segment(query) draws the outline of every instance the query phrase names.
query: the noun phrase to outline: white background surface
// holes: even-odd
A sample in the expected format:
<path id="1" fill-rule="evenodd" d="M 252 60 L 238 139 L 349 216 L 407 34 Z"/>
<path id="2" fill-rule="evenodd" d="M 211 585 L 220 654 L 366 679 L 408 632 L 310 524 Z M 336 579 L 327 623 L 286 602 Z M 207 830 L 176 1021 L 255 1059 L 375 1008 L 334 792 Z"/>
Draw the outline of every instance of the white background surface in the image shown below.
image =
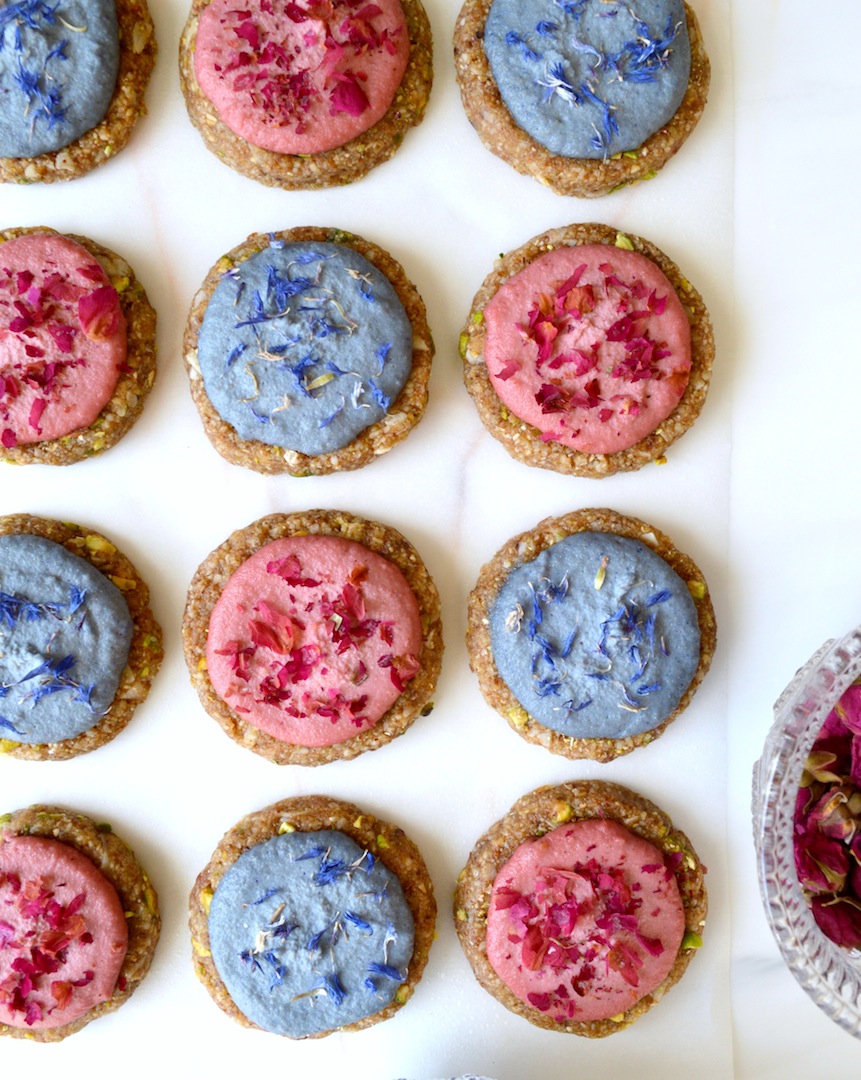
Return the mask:
<path id="1" fill-rule="evenodd" d="M 779 959 L 759 903 L 749 822 L 750 778 L 778 693 L 815 648 L 861 620 L 861 569 L 853 536 L 859 517 L 853 472 L 859 348 L 853 300 L 861 284 L 854 190 L 861 157 L 853 47 L 861 32 L 861 11 L 852 0 L 825 5 L 813 41 L 807 0 L 694 0 L 714 69 L 709 106 L 689 143 L 655 180 L 596 201 L 565 199 L 518 175 L 483 149 L 461 111 L 449 45 L 459 0 L 425 0 L 435 39 L 435 83 L 427 116 L 392 160 L 350 188 L 301 194 L 267 189 L 234 174 L 208 153 L 185 116 L 175 56 L 187 5 L 180 0 L 149 0 L 161 49 L 144 117 L 129 147 L 114 161 L 72 184 L 0 189 L 0 227 L 45 225 L 91 236 L 130 260 L 159 314 L 160 373 L 142 417 L 128 437 L 102 457 L 67 468 L 0 469 L 0 513 L 27 512 L 84 523 L 114 539 L 148 580 L 165 634 L 166 661 L 148 700 L 117 740 L 87 757 L 51 765 L 0 759 L 0 811 L 47 800 L 108 820 L 135 848 L 160 893 L 165 928 L 150 976 L 125 1007 L 58 1046 L 3 1040 L 0 1069 L 80 1077 L 93 1059 L 130 1080 L 170 1068 L 211 1075 L 248 1074 L 424 1080 L 475 1070 L 502 1080 L 567 1077 L 599 1069 L 602 1077 L 792 1078 L 859 1071 L 861 1045 L 828 1021 L 805 997 Z M 199 561 L 231 532 L 267 512 L 339 507 L 393 524 L 415 543 L 441 589 L 447 650 L 433 713 L 379 752 L 312 770 L 274 766 L 235 746 L 204 713 L 188 683 L 178 633 L 186 587 Z M 188 392 L 179 346 L 188 305 L 210 264 L 248 234 L 300 225 L 338 226 L 367 236 L 397 256 L 425 299 L 437 349 L 427 417 L 404 444 L 360 472 L 317 479 L 265 478 L 225 464 L 206 441 Z M 659 466 L 599 481 L 559 477 L 514 463 L 482 428 L 462 384 L 456 342 L 472 296 L 497 255 L 550 226 L 597 220 L 650 238 L 677 262 L 707 300 L 719 348 L 712 387 L 702 418 Z M 457 944 L 450 915 L 452 885 L 476 838 L 523 793 L 540 784 L 596 776 L 628 784 L 663 806 L 691 838 L 709 869 L 711 911 L 703 948 L 679 987 L 633 1028 L 598 1042 L 542 1031 L 511 1015 L 479 988 Z M 481 699 L 463 648 L 466 595 L 482 565 L 508 537 L 547 516 L 586 506 L 606 506 L 651 520 L 699 563 L 711 586 L 721 638 L 715 665 L 689 709 L 658 742 L 608 766 L 567 761 L 520 741 Z M 292 794 L 319 792 L 347 799 L 402 826 L 423 849 L 439 902 L 438 937 L 414 998 L 395 1018 L 363 1032 L 299 1044 L 240 1028 L 222 1015 L 193 976 L 186 923 L 187 891 L 224 831 L 245 813 Z"/>

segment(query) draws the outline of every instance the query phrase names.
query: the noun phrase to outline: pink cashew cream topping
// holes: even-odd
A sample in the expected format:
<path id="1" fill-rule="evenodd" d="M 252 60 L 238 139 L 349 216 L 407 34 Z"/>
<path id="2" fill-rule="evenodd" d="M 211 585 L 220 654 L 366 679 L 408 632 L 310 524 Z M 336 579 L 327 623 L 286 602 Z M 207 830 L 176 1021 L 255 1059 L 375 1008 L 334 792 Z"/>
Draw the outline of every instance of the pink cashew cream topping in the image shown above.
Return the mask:
<path id="1" fill-rule="evenodd" d="M 126 357 L 126 324 L 117 293 L 102 267 L 90 253 L 69 238 L 48 234 L 27 234 L 0 244 L 0 440 L 5 448 L 59 438 L 92 424 L 113 395 Z"/>
<path id="2" fill-rule="evenodd" d="M 73 1022 L 96 1005 L 110 999 L 117 984 L 128 945 L 128 931 L 122 905 L 114 887 L 87 857 L 68 845 L 52 839 L 32 836 L 13 836 L 0 840 L 0 1022 L 21 1028 L 37 1029 L 58 1027 Z"/>
<path id="3" fill-rule="evenodd" d="M 630 448 L 653 432 L 676 408 L 688 383 L 691 361 L 690 322 L 670 282 L 657 265 L 640 253 L 600 244 L 558 248 L 541 256 L 503 284 L 483 310 L 486 327 L 485 361 L 496 395 L 513 414 L 539 430 L 544 441 L 554 441 L 584 453 L 611 453 Z"/>
<path id="4" fill-rule="evenodd" d="M 675 877 L 657 848 L 612 820 L 588 820 L 560 826 L 541 838 L 529 839 L 519 846 L 495 878 L 487 919 L 487 958 L 498 975 L 519 999 L 560 1022 L 605 1020 L 625 1012 L 665 980 L 676 959 L 685 929 L 684 910 Z"/>
<path id="5" fill-rule="evenodd" d="M 229 579 L 211 614 L 207 647 L 207 668 L 214 690 L 242 719 L 278 739 L 302 746 L 329 746 L 377 724 L 418 671 L 422 634 L 418 602 L 398 566 L 360 544 L 337 537 L 306 535 L 272 541 L 246 560 Z"/>
<path id="6" fill-rule="evenodd" d="M 195 76 L 205 96 L 213 103 L 222 121 L 236 134 L 255 146 L 283 154 L 314 154 L 342 146 L 377 123 L 387 111 L 403 78 L 409 55 L 408 32 L 399 0 L 258 0 L 241 5 L 232 0 L 211 0 L 200 16 L 194 55 Z"/>

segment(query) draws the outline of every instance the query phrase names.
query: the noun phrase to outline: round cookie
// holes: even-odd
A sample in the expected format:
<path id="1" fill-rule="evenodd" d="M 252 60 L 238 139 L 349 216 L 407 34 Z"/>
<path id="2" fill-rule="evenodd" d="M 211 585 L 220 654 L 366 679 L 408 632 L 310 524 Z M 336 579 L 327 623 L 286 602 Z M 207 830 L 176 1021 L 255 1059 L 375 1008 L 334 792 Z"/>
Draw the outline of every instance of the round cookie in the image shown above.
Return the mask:
<path id="1" fill-rule="evenodd" d="M 145 112 L 145 92 L 153 69 L 157 51 L 153 24 L 145 0 L 63 0 L 52 4 L 42 0 L 11 0 L 0 12 L 0 182 L 49 182 L 73 179 L 108 161 L 124 148 L 139 117 Z"/>
<path id="2" fill-rule="evenodd" d="M 0 230 L 0 459 L 19 464 L 69 465 L 105 451 L 126 434 L 140 414 L 156 377 L 156 314 L 129 264 L 116 253 L 85 237 L 61 234 L 42 227 Z"/>
<path id="3" fill-rule="evenodd" d="M 190 677 L 205 709 L 236 742 L 278 764 L 317 765 L 376 749 L 403 733 L 417 717 L 430 711 L 443 650 L 439 595 L 431 577 L 412 545 L 393 528 L 338 511 L 315 510 L 267 516 L 236 532 L 202 562 L 190 584 L 183 622 L 183 643 Z"/>
<path id="4" fill-rule="evenodd" d="M 4 912 L 0 932 L 0 1034 L 44 1042 L 57 1042 L 126 1002 L 148 972 L 161 930 L 157 894 L 130 847 L 105 825 L 99 824 L 84 815 L 53 806 L 37 805 L 0 817 L 0 908 Z"/>
<path id="5" fill-rule="evenodd" d="M 360 468 L 403 440 L 424 414 L 434 347 L 422 300 L 398 263 L 377 245 L 341 230 L 308 227 L 252 236 L 218 261 L 208 274 L 191 307 L 183 343 L 192 396 L 210 441 L 226 460 L 262 473 L 306 476 Z"/>
<path id="6" fill-rule="evenodd" d="M 606 762 L 656 740 L 689 703 L 710 665 L 717 637 L 714 613 L 703 575 L 689 557 L 676 550 L 669 538 L 649 524 L 605 509 L 587 509 L 542 521 L 535 529 L 513 538 L 483 567 L 468 600 L 467 644 L 470 662 L 485 700 L 525 739 L 572 759 L 589 758 Z"/>
<path id="7" fill-rule="evenodd" d="M 485 146 L 519 172 L 533 177 L 559 194 L 587 197 L 603 196 L 621 186 L 652 177 L 677 152 L 696 126 L 706 104 L 711 70 L 695 13 L 683 0 L 648 0 L 634 9 L 620 4 L 608 12 L 605 0 L 579 0 L 563 4 L 545 0 L 522 6 L 511 0 L 465 0 L 454 30 L 455 67 L 464 109 Z"/>
<path id="8" fill-rule="evenodd" d="M 0 516 L 0 754 L 28 760 L 64 760 L 95 749 L 114 738 L 128 724 L 137 706 L 144 700 L 163 659 L 162 632 L 149 607 L 149 590 L 130 561 L 107 538 L 80 526 L 27 515 Z"/>
<path id="9" fill-rule="evenodd" d="M 681 978 L 700 944 L 708 907 L 703 867 L 688 838 L 652 802 L 620 785 L 598 781 L 577 781 L 540 788 L 524 796 L 478 840 L 458 880 L 454 902 L 455 927 L 462 947 L 480 984 L 510 1010 L 539 1027 L 595 1038 L 621 1031 L 650 1009 Z"/>
<path id="10" fill-rule="evenodd" d="M 432 885 L 420 852 L 402 830 L 343 801 L 314 795 L 287 799 L 247 816 L 225 834 L 191 891 L 189 920 L 196 973 L 220 1009 L 240 1023 L 292 1038 L 316 1038 L 338 1031 L 357 1031 L 389 1018 L 410 999 L 425 967 L 434 932 L 436 908 Z"/>
<path id="11" fill-rule="evenodd" d="M 706 399 L 714 357 L 714 335 L 703 299 L 672 261 L 652 243 L 599 224 L 576 224 L 542 233 L 500 259 L 475 296 L 460 341 L 465 383 L 484 425 L 517 461 L 567 474 L 599 478 L 662 459 L 667 448 L 693 425 Z"/>
<path id="12" fill-rule="evenodd" d="M 349 0 L 319 6 L 308 0 L 264 4 L 259 0 L 240 9 L 226 0 L 194 0 L 180 43 L 180 80 L 190 119 L 211 151 L 234 170 L 264 184 L 289 189 L 313 189 L 349 184 L 393 156 L 408 130 L 422 121 L 432 85 L 432 39 L 429 21 L 420 0 L 389 0 L 361 7 Z"/>

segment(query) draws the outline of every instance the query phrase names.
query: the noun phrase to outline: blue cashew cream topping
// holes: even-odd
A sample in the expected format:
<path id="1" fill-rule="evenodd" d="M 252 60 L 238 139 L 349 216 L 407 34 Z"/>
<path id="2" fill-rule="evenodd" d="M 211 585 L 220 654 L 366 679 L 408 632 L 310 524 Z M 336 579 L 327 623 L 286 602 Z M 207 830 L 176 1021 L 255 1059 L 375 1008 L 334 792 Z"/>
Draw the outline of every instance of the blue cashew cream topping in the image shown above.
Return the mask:
<path id="1" fill-rule="evenodd" d="M 40 744 L 71 739 L 91 729 L 105 713 L 115 697 L 128 656 L 134 626 L 125 600 L 117 587 L 93 565 L 51 540 L 28 534 L 0 535 L 0 738 L 26 744 Z"/>
<path id="2" fill-rule="evenodd" d="M 598 532 L 580 532 L 568 536 L 540 553 L 533 561 L 515 567 L 498 592 L 489 614 L 492 654 L 500 676 L 529 715 L 551 730 L 575 738 L 624 738 L 653 730 L 674 711 L 699 667 L 700 637 L 696 606 L 684 581 L 663 559 L 639 540 Z"/>
<path id="3" fill-rule="evenodd" d="M 502 100 L 518 126 L 553 154 L 577 159 L 605 159 L 617 153 L 635 150 L 672 118 L 681 103 L 689 82 L 691 54 L 683 0 L 546 0 L 493 0 L 485 25 L 484 48 Z"/>
<path id="4" fill-rule="evenodd" d="M 241 437 L 312 456 L 341 449 L 387 415 L 412 370 L 412 326 L 390 281 L 359 253 L 345 245 L 312 242 L 290 243 L 275 241 L 226 273 L 213 292 L 201 324 L 198 342 L 198 363 L 208 398 L 222 419 Z"/>
<path id="5" fill-rule="evenodd" d="M 248 1019 L 268 1032 L 299 1038 L 334 1030 L 376 1013 L 391 1003 L 406 978 L 414 944 L 414 922 L 398 879 L 369 852 L 338 831 L 282 833 L 243 852 L 222 877 L 211 901 L 208 922 L 212 960 L 234 1003 Z"/>
<path id="6" fill-rule="evenodd" d="M 66 148 L 100 123 L 106 115 L 116 88 L 120 54 L 118 25 L 114 0 L 0 0 L 0 157 L 27 158 Z"/>

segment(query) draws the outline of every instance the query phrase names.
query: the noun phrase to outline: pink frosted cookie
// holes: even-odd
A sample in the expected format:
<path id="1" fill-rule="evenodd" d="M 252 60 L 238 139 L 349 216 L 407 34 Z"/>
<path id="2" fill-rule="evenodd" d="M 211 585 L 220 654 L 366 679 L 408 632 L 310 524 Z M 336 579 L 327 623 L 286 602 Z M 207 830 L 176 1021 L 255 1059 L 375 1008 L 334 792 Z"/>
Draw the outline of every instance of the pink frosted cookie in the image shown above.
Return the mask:
<path id="1" fill-rule="evenodd" d="M 183 87 L 191 119 L 213 151 L 238 170 L 265 183 L 286 187 L 319 187 L 352 181 L 392 154 L 408 128 L 421 120 L 431 84 L 430 31 L 420 0 L 259 0 L 239 7 L 230 0 L 195 0 L 182 42 L 180 64 Z"/>
<path id="2" fill-rule="evenodd" d="M 113 253 L 82 237 L 63 236 L 47 229 L 0 232 L 0 457 L 17 463 L 33 461 L 64 465 L 106 449 L 126 432 L 138 414 L 155 377 L 155 315 L 128 265 Z"/>
<path id="3" fill-rule="evenodd" d="M 708 315 L 698 295 L 670 260 L 647 242 L 599 225 L 577 225 L 544 234 L 504 257 L 477 294 L 461 343 L 466 383 L 484 423 L 518 460 L 558 471 L 598 477 L 661 457 L 666 447 L 683 433 L 698 415 L 706 393 L 713 356 L 713 341 Z"/>
<path id="4" fill-rule="evenodd" d="M 186 657 L 193 681 L 205 707 L 234 739 L 275 761 L 314 764 L 376 748 L 402 732 L 427 706 L 437 678 L 442 648 L 436 589 L 413 548 L 394 530 L 336 512 L 312 511 L 305 514 L 272 515 L 233 535 L 200 566 L 189 590 L 184 627 Z"/>
<path id="5" fill-rule="evenodd" d="M 160 924 L 156 895 L 130 849 L 107 828 L 99 826 L 82 815 L 47 806 L 36 806 L 0 818 L 0 1034 L 57 1042 L 100 1015 L 121 1005 L 147 972 L 158 937 Z"/>
<path id="6" fill-rule="evenodd" d="M 599 1038 L 623 1028 L 652 1006 L 682 975 L 700 941 L 708 905 L 702 867 L 689 841 L 653 803 L 621 786 L 594 780 L 541 788 L 525 796 L 478 841 L 459 880 L 455 901 L 455 917 L 460 941 L 480 983 L 510 1009 L 538 1026 Z"/>

